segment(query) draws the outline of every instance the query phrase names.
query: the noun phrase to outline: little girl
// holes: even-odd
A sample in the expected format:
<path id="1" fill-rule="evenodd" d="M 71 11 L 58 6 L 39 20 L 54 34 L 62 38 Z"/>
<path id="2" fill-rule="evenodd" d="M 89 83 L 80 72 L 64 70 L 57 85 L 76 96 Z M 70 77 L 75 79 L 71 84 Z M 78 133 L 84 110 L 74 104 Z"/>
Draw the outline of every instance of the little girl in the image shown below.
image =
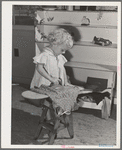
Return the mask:
<path id="1" fill-rule="evenodd" d="M 60 28 L 61 29 L 58 29 L 48 35 L 47 39 L 49 42 L 49 46 L 48 46 L 44 48 L 42 54 L 41 52 L 39 56 L 36 56 L 33 58 L 36 65 L 36 67 L 34 75 L 31 83 L 30 88 L 39 87 L 42 85 L 50 86 L 51 85 L 56 85 L 60 84 L 66 86 L 64 85 L 69 85 L 68 81 L 67 80 L 66 72 L 64 66 L 64 65 L 67 61 L 65 57 L 61 54 L 63 54 L 68 50 L 72 48 L 73 44 L 73 40 L 71 35 L 64 29 Z M 50 117 L 50 113 L 48 110 L 47 118 L 49 121 Z M 48 101 L 45 101 L 45 105 L 49 106 L 49 105 Z"/>
<path id="2" fill-rule="evenodd" d="M 65 57 L 61 54 L 63 54 L 68 50 L 72 48 L 73 44 L 72 36 L 64 29 L 60 28 L 61 29 L 58 29 L 53 32 L 52 32 L 48 35 L 47 39 L 49 42 L 49 46 L 45 47 L 43 50 L 43 52 L 38 56 L 36 56 L 32 59 L 34 59 L 34 63 L 36 64 L 36 68 L 33 79 L 32 78 L 31 86 L 29 87 L 33 88 L 34 86 L 39 87 L 43 84 L 44 85 L 50 86 L 52 84 L 57 84 L 66 85 L 68 84 L 67 80 L 66 73 L 64 66 L 64 65 L 67 61 Z"/>

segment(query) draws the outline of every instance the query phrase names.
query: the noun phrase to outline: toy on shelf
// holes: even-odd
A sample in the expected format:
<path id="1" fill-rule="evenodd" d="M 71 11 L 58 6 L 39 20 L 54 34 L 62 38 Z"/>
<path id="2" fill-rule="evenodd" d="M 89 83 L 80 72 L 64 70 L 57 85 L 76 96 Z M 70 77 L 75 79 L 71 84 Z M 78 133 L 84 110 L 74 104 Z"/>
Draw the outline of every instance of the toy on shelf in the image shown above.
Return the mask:
<path id="1" fill-rule="evenodd" d="M 92 42 L 92 43 L 97 44 L 103 46 L 107 46 L 112 44 L 112 42 L 110 40 L 102 38 L 97 38 L 99 37 L 94 36 L 94 38 Z"/>
<path id="2" fill-rule="evenodd" d="M 45 11 L 45 15 L 48 22 L 52 21 L 54 19 L 53 15 L 52 18 L 49 14 L 49 12 Z"/>
<path id="3" fill-rule="evenodd" d="M 87 16 L 83 16 L 82 20 L 81 21 L 81 25 L 87 25 L 85 26 L 90 25 L 90 19 L 88 18 L 85 17 Z"/>
<path id="4" fill-rule="evenodd" d="M 43 34 L 36 26 L 35 29 L 35 36 L 36 34 L 35 40 L 40 42 L 45 40 L 47 37 L 44 32 Z"/>

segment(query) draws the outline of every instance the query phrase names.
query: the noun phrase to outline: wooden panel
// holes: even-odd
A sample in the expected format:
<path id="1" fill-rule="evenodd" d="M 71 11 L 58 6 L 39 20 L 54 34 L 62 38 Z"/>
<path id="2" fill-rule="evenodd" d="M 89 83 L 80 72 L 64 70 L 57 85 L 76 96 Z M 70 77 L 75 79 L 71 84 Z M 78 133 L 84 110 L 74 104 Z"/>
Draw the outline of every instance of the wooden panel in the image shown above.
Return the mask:
<path id="1" fill-rule="evenodd" d="M 67 74 L 69 75 L 70 79 L 70 80 L 73 84 L 80 85 L 82 86 L 85 82 L 86 84 L 87 78 L 88 77 L 92 77 L 97 78 L 108 79 L 108 86 L 106 87 L 112 87 L 113 77 L 113 72 L 109 72 L 96 70 L 90 70 L 86 68 L 86 69 L 81 68 L 83 67 L 79 68 L 74 68 L 73 66 L 71 67 L 66 67 Z"/>
<path id="2" fill-rule="evenodd" d="M 102 109 L 103 101 L 102 101 L 97 105 L 96 103 L 86 102 L 82 101 L 79 103 L 80 107 L 86 108 L 95 109 L 101 110 Z"/>
<path id="3" fill-rule="evenodd" d="M 35 46 L 35 51 L 36 51 L 35 55 L 39 55 L 43 50 L 44 46 L 44 43 L 36 43 Z"/>
<path id="4" fill-rule="evenodd" d="M 102 28 L 91 28 L 79 27 L 75 27 L 68 25 L 70 26 L 55 26 L 57 25 L 53 26 L 45 25 L 44 28 L 44 33 L 47 35 L 52 31 L 58 28 L 64 28 L 70 31 L 74 36 L 75 41 L 87 41 L 92 42 L 94 37 L 95 36 L 100 37 L 105 39 L 109 39 L 112 43 L 117 43 L 117 31 L 116 29 Z M 38 30 L 43 31 L 43 25 L 37 27 L 40 29 Z"/>
<path id="5" fill-rule="evenodd" d="M 95 47 L 79 46 L 75 45 L 71 50 L 67 51 L 65 55 L 68 60 L 71 61 L 82 62 L 91 63 L 104 65 L 108 65 L 117 66 L 117 51 L 116 49 L 108 48 L 101 47 L 99 48 Z"/>
<path id="6" fill-rule="evenodd" d="M 93 25 L 108 25 L 117 26 L 117 17 L 118 13 L 116 12 L 104 12 L 106 11 L 102 12 L 99 11 L 95 12 L 72 12 L 64 11 L 66 12 L 60 11 L 44 11 L 44 18 L 45 18 L 45 22 L 51 23 L 60 23 L 58 22 L 62 23 L 79 24 L 81 24 L 81 18 L 82 20 L 83 16 L 85 16 L 90 19 L 90 24 Z M 37 12 L 40 17 L 43 18 L 42 12 L 43 12 L 43 11 L 37 11 L 39 12 Z M 54 19 L 53 20 L 49 22 L 48 19 L 47 18 L 50 17 L 54 17 Z M 102 16 L 101 19 L 97 19 L 101 16 Z"/>
<path id="7" fill-rule="evenodd" d="M 73 48 L 65 53 L 65 56 L 69 62 L 68 62 L 67 66 L 71 66 L 71 65 L 75 67 L 83 67 L 89 69 L 95 69 L 99 70 L 108 71 L 112 70 L 113 71 L 118 71 L 116 70 L 117 62 L 117 50 L 112 48 L 107 48 L 103 49 L 103 47 L 100 48 L 100 52 L 97 47 L 90 47 L 90 51 L 89 52 L 88 47 L 80 46 L 74 46 Z M 42 51 L 43 47 L 47 46 L 49 44 L 47 43 L 37 43 L 39 50 L 40 48 L 39 53 Z M 37 52 L 37 49 L 36 50 Z"/>
<path id="8" fill-rule="evenodd" d="M 74 46 L 77 46 L 75 45 L 80 46 L 94 47 L 100 48 L 103 47 L 101 48 L 106 48 L 117 49 L 117 44 L 112 43 L 112 44 L 107 46 L 103 46 L 96 44 L 92 43 L 94 42 L 81 41 L 75 42 L 74 40 Z M 50 43 L 46 40 L 48 39 L 43 39 L 42 41 L 38 40 L 37 39 L 36 43 L 48 43 L 46 44 Z"/>
<path id="9" fill-rule="evenodd" d="M 115 66 L 108 65 L 94 64 L 90 63 L 78 62 L 74 61 L 76 62 L 71 61 L 69 62 L 68 62 L 64 65 L 67 67 L 79 68 L 91 70 L 95 70 L 109 72 L 114 72 L 112 71 L 116 72 L 117 71 L 117 67 Z"/>

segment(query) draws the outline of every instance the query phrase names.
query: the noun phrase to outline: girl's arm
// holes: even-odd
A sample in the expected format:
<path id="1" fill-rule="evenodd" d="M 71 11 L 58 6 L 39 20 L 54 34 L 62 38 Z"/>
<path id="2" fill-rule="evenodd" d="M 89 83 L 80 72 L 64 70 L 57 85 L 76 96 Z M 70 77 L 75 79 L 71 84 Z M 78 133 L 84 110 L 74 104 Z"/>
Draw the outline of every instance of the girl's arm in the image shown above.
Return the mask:
<path id="1" fill-rule="evenodd" d="M 59 84 L 59 79 L 55 78 L 50 76 L 44 68 L 44 65 L 42 64 L 38 64 L 37 63 L 36 68 L 39 73 L 40 74 L 52 83 L 55 84 Z"/>

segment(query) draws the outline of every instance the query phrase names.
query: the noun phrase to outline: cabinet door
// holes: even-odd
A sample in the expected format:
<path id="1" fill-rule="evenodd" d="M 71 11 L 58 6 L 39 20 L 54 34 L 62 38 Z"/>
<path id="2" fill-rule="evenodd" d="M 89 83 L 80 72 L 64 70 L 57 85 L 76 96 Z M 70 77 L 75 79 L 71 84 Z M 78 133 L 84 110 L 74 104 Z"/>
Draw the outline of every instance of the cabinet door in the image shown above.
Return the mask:
<path id="1" fill-rule="evenodd" d="M 35 38 L 34 32 L 34 28 L 30 28 L 30 30 L 23 27 L 24 26 L 19 26 L 19 28 L 13 28 L 13 43 L 12 60 L 12 72 L 13 82 L 24 83 L 29 85 L 34 72 L 34 67 L 35 67 L 33 63 L 33 58 L 35 55 L 35 41 L 34 36 Z"/>

